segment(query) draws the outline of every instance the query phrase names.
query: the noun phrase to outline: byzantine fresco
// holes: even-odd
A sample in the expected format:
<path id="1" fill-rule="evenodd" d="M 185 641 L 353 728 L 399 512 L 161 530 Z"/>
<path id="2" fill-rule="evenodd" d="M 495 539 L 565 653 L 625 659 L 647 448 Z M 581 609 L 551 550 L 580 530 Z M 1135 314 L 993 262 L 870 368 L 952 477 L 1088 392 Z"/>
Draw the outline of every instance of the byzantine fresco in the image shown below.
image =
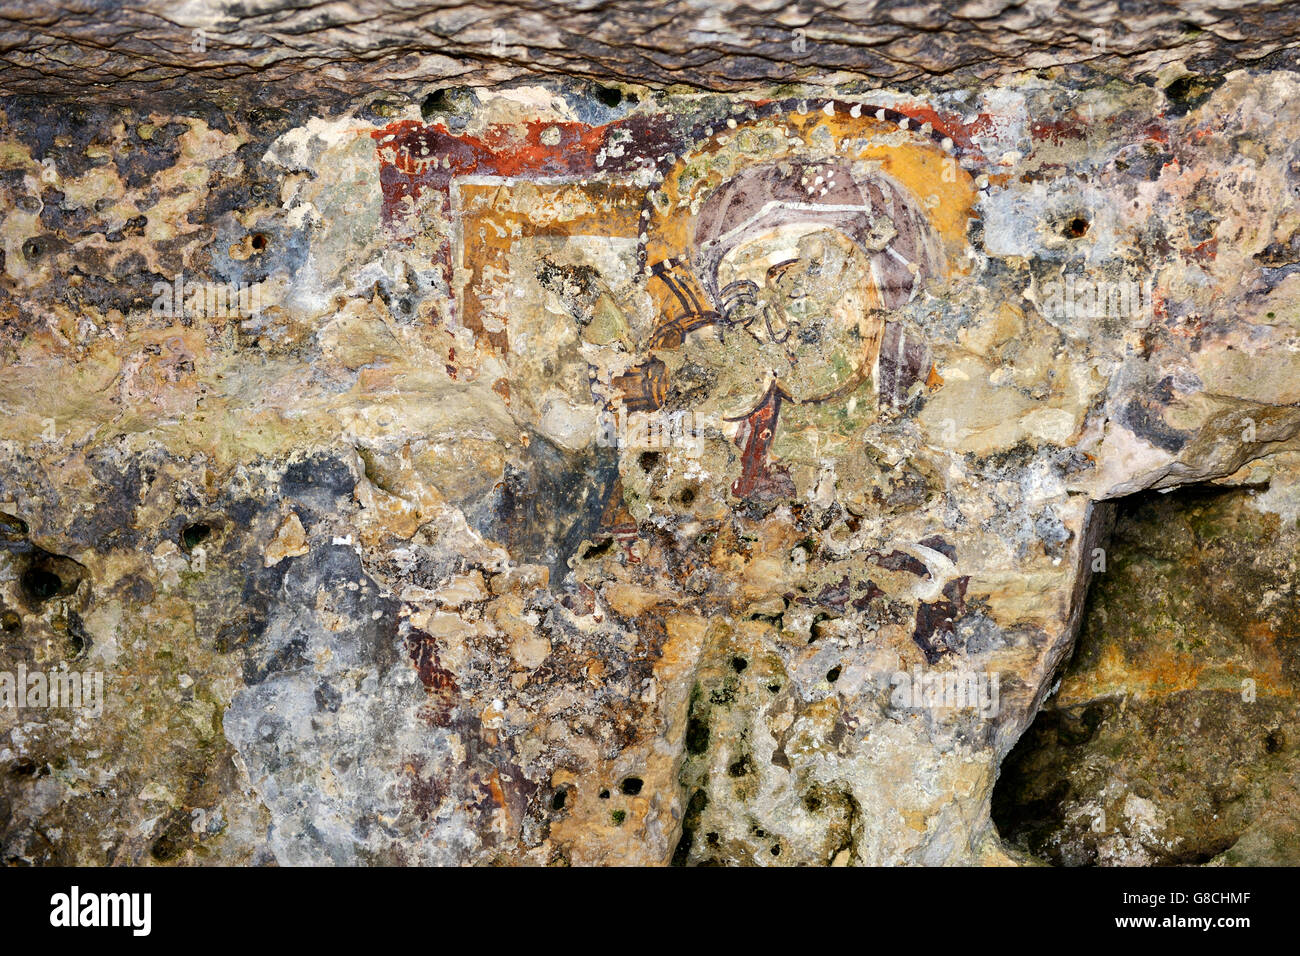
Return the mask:
<path id="1" fill-rule="evenodd" d="M 747 107 L 706 126 L 659 130 L 643 117 L 599 126 L 536 122 L 525 129 L 490 127 L 477 136 L 451 134 L 444 126 L 405 121 L 375 132 L 386 221 L 393 235 L 404 238 L 438 220 L 445 235 L 435 256 L 456 301 L 448 322 L 471 330 L 478 350 L 504 360 L 508 369 L 560 364 L 565 387 L 549 395 L 515 395 L 507 374 L 493 385 L 514 405 L 526 404 L 537 421 L 566 418 L 568 446 L 586 446 L 633 415 L 652 413 L 642 427 L 642 451 L 716 456 L 722 496 L 732 506 L 799 501 L 817 493 L 828 470 L 838 475 L 863 427 L 908 408 L 940 384 L 923 331 L 907 312 L 918 297 L 970 268 L 966 234 L 976 190 L 953 139 L 926 109 L 909 114 L 860 102 L 792 100 Z M 671 426 L 689 412 L 690 434 Z M 618 511 L 627 492 L 620 488 L 609 503 Z"/>
<path id="2" fill-rule="evenodd" d="M 455 300 L 447 322 L 472 334 L 478 367 L 500 376 L 492 386 L 516 415 L 538 424 L 530 447 L 555 446 L 522 489 L 501 489 L 507 521 L 487 515 L 478 527 L 520 559 L 543 561 L 578 613 L 599 614 L 595 595 L 610 576 L 676 589 L 721 623 L 704 639 L 701 689 L 689 704 L 693 727 L 708 718 L 742 740 L 756 737 L 793 670 L 820 671 L 816 679 L 870 684 L 909 661 L 926 668 L 965 648 L 956 623 L 968 611 L 967 578 L 947 537 L 936 475 L 944 466 L 911 419 L 943 382 L 926 336 L 927 305 L 973 268 L 969 231 L 979 186 L 964 162 L 966 132 L 924 108 L 905 111 L 861 102 L 786 100 L 749 105 L 684 128 L 640 117 L 599 126 L 554 122 L 456 135 L 437 123 L 402 122 L 375 131 L 386 225 L 395 242 L 427 242 Z M 798 718 L 805 705 L 791 700 L 785 726 L 768 734 L 777 766 L 807 733 L 852 738 L 861 719 L 849 707 Z M 717 745 L 689 745 L 683 781 L 705 794 Z M 751 662 L 758 701 L 720 708 L 707 701 L 734 696 L 738 662 Z M 877 645 L 845 676 L 831 658 L 845 639 Z M 856 815 L 832 784 L 827 791 L 843 826 L 818 826 L 843 843 Z M 676 851 L 684 862 L 710 850 L 691 846 L 693 822 Z M 755 787 L 780 790 L 793 784 L 760 774 Z M 990 733 L 972 711 L 969 733 Z M 572 492 L 538 492 L 539 479 Z M 855 637 L 848 617 L 868 621 Z M 727 755 L 732 770 L 752 758 Z M 817 850 L 823 863 L 837 852 L 830 846 Z M 521 536 L 520 524 L 546 530 Z"/>

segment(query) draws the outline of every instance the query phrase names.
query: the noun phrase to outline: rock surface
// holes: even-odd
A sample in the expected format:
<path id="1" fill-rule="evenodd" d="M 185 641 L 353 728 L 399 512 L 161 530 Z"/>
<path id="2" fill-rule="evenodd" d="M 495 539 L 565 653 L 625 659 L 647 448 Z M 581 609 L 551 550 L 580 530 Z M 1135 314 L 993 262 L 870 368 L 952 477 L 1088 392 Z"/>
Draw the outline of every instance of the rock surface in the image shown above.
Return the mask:
<path id="1" fill-rule="evenodd" d="M 1217 862 L 1259 865 L 1296 865 L 1300 860 L 1297 820 L 1297 668 L 1297 532 L 1270 504 L 1282 497 L 1296 498 L 1293 455 L 1249 469 L 1250 487 L 1204 486 L 1171 495 L 1143 494 L 1125 502 L 1092 595 L 1092 603 L 1071 666 L 1033 724 L 1005 763 L 993 807 L 1000 830 L 1038 855 L 1066 865 L 1172 865 Z"/>
<path id="2" fill-rule="evenodd" d="M 3 91 L 16 93 L 85 92 L 126 103 L 143 91 L 155 96 L 195 95 L 222 88 L 253 103 L 272 88 L 316 99 L 429 80 L 480 85 L 546 74 L 659 85 L 682 84 L 713 90 L 744 90 L 757 84 L 802 81 L 842 83 L 857 80 L 951 86 L 1009 73 L 1081 64 L 1121 77 L 1155 73 L 1172 64 L 1186 63 L 1196 72 L 1211 72 L 1276 55 L 1290 62 L 1300 34 L 1300 15 L 1289 4 L 1155 0 L 1067 3 L 1058 0 L 889 3 L 878 0 L 789 4 L 763 0 L 736 5 L 687 0 L 619 2 L 522 2 L 463 5 L 423 0 L 397 5 L 378 0 L 302 5 L 273 0 L 250 3 L 233 0 L 136 0 L 107 6 L 61 0 L 39 5 L 12 0 L 0 8 L 0 57 Z"/>
<path id="3" fill-rule="evenodd" d="M 902 864 L 1133 862 L 1180 860 L 1179 837 L 1227 863 L 1284 853 L 1292 814 L 1254 812 L 1282 757 L 1250 751 L 1230 765 L 1252 796 L 1222 829 L 1187 820 L 1195 799 L 1150 810 L 1154 837 L 1115 847 L 1073 830 L 1054 852 L 994 827 L 989 811 L 1000 767 L 1086 637 L 1048 713 L 1133 697 L 1132 724 L 1097 723 L 1135 777 L 1152 773 L 1132 739 L 1155 722 L 1208 719 L 1225 674 L 1258 682 L 1261 704 L 1215 718 L 1252 742 L 1293 719 L 1296 607 L 1280 598 L 1200 645 L 1179 630 L 1201 620 L 1175 573 L 1158 628 L 1143 602 L 1103 595 L 1115 632 L 1083 628 L 1086 598 L 1115 498 L 1221 480 L 1258 491 L 1230 534 L 1294 542 L 1300 422 L 1300 76 L 1279 65 L 1196 72 L 1175 37 L 1205 16 L 1159 5 L 1142 40 L 1162 66 L 1146 80 L 1085 83 L 1066 68 L 975 81 L 1034 31 L 1012 8 L 965 12 L 984 29 L 946 47 L 934 33 L 889 78 L 955 70 L 931 88 L 757 87 L 726 95 L 538 79 L 497 88 L 366 91 L 381 27 L 316 29 L 347 6 L 280 18 L 282 38 L 314 29 L 300 59 L 271 44 L 241 68 L 339 82 L 321 49 L 361 70 L 353 98 L 70 103 L 10 95 L 0 125 L 0 439 L 0 672 L 101 674 L 103 707 L 0 706 L 0 855 L 25 863 Z M 171 83 L 167 41 L 138 74 L 131 55 L 151 34 L 123 27 L 113 51 L 89 63 L 65 20 L 45 46 L 9 49 L 8 88 L 121 79 L 122 89 Z M 1110 640 L 1137 669 L 1196 661 L 1176 689 L 1086 670 Z M 1237 57 L 1288 43 L 1286 18 L 1234 13 Z M 696 77 L 722 86 L 795 76 L 775 59 L 714 74 L 703 58 Z M 639 79 L 693 78 L 672 58 L 604 62 Z M 256 13 L 235 28 L 206 7 L 181 7 L 175 23 L 260 35 Z M 655 35 L 689 59 L 701 42 L 666 22 Z M 453 10 L 407 20 L 436 36 Z M 1160 802 L 1132 781 L 1137 818 Z"/>

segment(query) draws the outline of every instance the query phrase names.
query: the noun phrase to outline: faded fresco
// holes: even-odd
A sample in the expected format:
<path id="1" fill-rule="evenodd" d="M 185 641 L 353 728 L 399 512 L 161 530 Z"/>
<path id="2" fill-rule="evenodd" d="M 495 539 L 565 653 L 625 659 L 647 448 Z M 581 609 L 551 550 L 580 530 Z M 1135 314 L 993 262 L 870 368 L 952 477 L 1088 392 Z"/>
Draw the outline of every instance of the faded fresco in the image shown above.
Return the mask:
<path id="1" fill-rule="evenodd" d="M 0 671 L 78 669 L 102 674 L 102 712 L 41 719 L 0 706 L 1 805 L 4 859 L 25 862 L 779 865 L 1297 861 L 1293 805 L 1300 680 L 1293 572 L 1283 573 L 1300 511 L 1300 153 L 1300 92 L 1292 75 L 1241 70 L 1193 83 L 1088 85 L 1049 71 L 927 90 L 776 86 L 724 95 L 540 79 L 488 88 L 425 85 L 408 94 L 370 92 L 334 109 L 90 106 L 51 120 L 21 97 L 4 101 L 0 412 Z M 1164 525 L 1169 553 L 1114 551 L 1119 543 Z M 1247 741 L 1230 762 L 1196 744 Z M 1184 503 L 1187 484 L 1234 497 Z M 1198 568 L 1195 588 L 1169 568 Z"/>

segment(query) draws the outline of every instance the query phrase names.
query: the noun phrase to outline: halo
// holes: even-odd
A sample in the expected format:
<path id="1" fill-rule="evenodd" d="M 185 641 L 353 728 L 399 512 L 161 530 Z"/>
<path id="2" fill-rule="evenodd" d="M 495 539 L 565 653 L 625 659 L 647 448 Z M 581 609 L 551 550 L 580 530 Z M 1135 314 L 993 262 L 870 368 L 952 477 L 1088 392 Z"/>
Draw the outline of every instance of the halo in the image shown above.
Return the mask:
<path id="1" fill-rule="evenodd" d="M 967 228 L 978 190 L 974 177 L 961 163 L 962 151 L 946 131 L 892 108 L 835 100 L 816 102 L 794 99 L 755 105 L 700 130 L 689 153 L 664 156 L 642 208 L 638 253 L 656 312 L 649 348 L 678 348 L 691 330 L 719 321 L 726 290 L 716 290 L 696 238 L 703 206 L 713 194 L 759 164 L 849 164 L 858 182 L 879 184 L 870 188 L 904 197 L 937 245 L 942 261 L 921 280 L 934 278 L 934 271 L 949 274 L 966 269 Z"/>

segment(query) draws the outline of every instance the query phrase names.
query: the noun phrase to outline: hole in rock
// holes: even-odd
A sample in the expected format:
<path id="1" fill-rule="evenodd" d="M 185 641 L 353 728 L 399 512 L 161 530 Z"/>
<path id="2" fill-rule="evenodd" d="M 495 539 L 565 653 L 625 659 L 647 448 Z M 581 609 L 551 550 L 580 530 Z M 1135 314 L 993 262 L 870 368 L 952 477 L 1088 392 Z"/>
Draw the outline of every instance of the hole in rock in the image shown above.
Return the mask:
<path id="1" fill-rule="evenodd" d="M 672 866 L 685 866 L 689 860 L 692 847 L 703 816 L 708 807 L 708 797 L 703 789 L 696 789 L 691 796 L 683 813 L 681 835 L 671 859 Z"/>
<path id="2" fill-rule="evenodd" d="M 636 795 L 641 792 L 643 785 L 643 779 L 634 776 L 626 778 L 622 781 L 620 789 L 626 795 Z"/>
<path id="3" fill-rule="evenodd" d="M 14 541 L 18 541 L 26 537 L 29 531 L 27 523 L 22 519 L 16 516 L 0 512 L 0 537 Z"/>
<path id="4" fill-rule="evenodd" d="M 88 633 L 80 616 L 74 612 L 69 611 L 65 620 L 66 642 L 68 656 L 73 660 L 81 660 L 86 656 L 94 642 Z"/>
<path id="5" fill-rule="evenodd" d="M 63 587 L 63 581 L 56 573 L 44 567 L 35 566 L 27 568 L 22 577 L 22 584 L 24 591 L 29 598 L 36 602 L 43 602 L 58 594 Z"/>
<path id="6" fill-rule="evenodd" d="M 421 114 L 423 119 L 427 121 L 437 114 L 449 112 L 453 109 L 453 103 L 447 89 L 438 89 L 425 96 L 421 103 Z"/>
<path id="7" fill-rule="evenodd" d="M 598 557 L 604 554 L 610 550 L 613 544 L 613 537 L 608 537 L 599 543 L 591 545 L 584 550 L 581 556 L 583 560 L 590 560 Z"/>
<path id="8" fill-rule="evenodd" d="M 1165 94 L 1169 101 L 1168 115 L 1175 117 L 1182 116 L 1208 98 L 1223 82 L 1222 77 L 1187 74 L 1174 80 L 1164 87 Z"/>
<path id="9" fill-rule="evenodd" d="M 19 578 L 20 591 L 29 606 L 39 605 L 55 597 L 64 597 L 74 593 L 85 576 L 85 568 L 70 558 L 35 548 L 26 555 Z"/>
<path id="10" fill-rule="evenodd" d="M 1300 690 L 1300 565 L 1295 560 L 1300 532 L 1252 488 L 1202 484 L 1164 494 L 1147 491 L 1097 508 L 1101 528 L 1114 522 L 1109 535 L 1087 545 L 1083 559 L 1093 571 L 1074 654 L 1048 685 L 1057 687 L 1003 763 L 992 799 L 992 817 L 1003 839 L 1016 850 L 1059 866 L 1146 866 L 1208 863 L 1290 865 L 1300 862 L 1300 835 L 1282 807 L 1294 804 L 1300 772 L 1294 697 Z"/>
<path id="11" fill-rule="evenodd" d="M 1072 218 L 1067 222 L 1063 231 L 1065 237 L 1075 239 L 1080 238 L 1087 234 L 1090 227 L 1089 221 L 1085 218 L 1077 216 Z"/>
<path id="12" fill-rule="evenodd" d="M 209 524 L 202 522 L 197 522 L 185 526 L 181 533 L 181 542 L 187 550 L 192 550 L 211 536 L 212 528 Z"/>

